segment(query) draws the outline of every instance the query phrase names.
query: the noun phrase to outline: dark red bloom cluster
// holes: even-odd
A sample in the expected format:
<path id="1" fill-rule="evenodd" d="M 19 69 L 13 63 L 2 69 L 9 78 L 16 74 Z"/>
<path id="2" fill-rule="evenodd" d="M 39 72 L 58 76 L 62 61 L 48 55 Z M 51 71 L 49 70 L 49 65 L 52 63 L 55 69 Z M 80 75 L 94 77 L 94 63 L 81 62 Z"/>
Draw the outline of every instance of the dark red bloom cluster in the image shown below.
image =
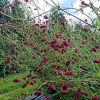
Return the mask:
<path id="1" fill-rule="evenodd" d="M 28 41 L 24 41 L 23 43 L 24 45 L 28 45 L 29 44 Z"/>
<path id="2" fill-rule="evenodd" d="M 33 79 L 37 78 L 37 76 L 32 76 L 31 79 Z"/>
<path id="3" fill-rule="evenodd" d="M 81 1 L 82 6 L 83 5 L 86 5 L 85 1 Z"/>
<path id="4" fill-rule="evenodd" d="M 78 53 L 78 49 L 77 48 L 73 51 L 76 53 Z"/>
<path id="5" fill-rule="evenodd" d="M 100 60 L 98 59 L 96 59 L 92 62 L 96 63 L 100 63 Z"/>
<path id="6" fill-rule="evenodd" d="M 41 91 L 38 91 L 34 92 L 34 95 L 40 96 L 42 93 Z"/>
<path id="7" fill-rule="evenodd" d="M 32 74 L 28 74 L 27 77 L 28 78 L 32 77 Z"/>
<path id="8" fill-rule="evenodd" d="M 40 28 L 46 28 L 48 27 L 44 24 L 45 25 L 41 25 Z"/>
<path id="9" fill-rule="evenodd" d="M 67 46 L 65 47 L 71 46 L 71 42 L 64 40 L 63 42 L 64 46 Z"/>
<path id="10" fill-rule="evenodd" d="M 87 71 L 87 68 L 86 68 L 82 66 L 80 66 L 81 69 L 85 71 Z"/>
<path id="11" fill-rule="evenodd" d="M 76 93 L 76 99 L 79 100 L 81 96 L 81 89 L 79 87 Z"/>
<path id="12" fill-rule="evenodd" d="M 10 62 L 11 61 L 11 57 L 9 56 L 6 57 L 7 62 Z"/>
<path id="13" fill-rule="evenodd" d="M 81 97 L 81 95 L 88 96 L 89 96 L 89 93 L 81 90 L 82 89 L 78 88 L 76 94 L 76 98 L 73 100 L 79 100 Z"/>
<path id="14" fill-rule="evenodd" d="M 13 66 L 8 69 L 10 70 L 16 70 L 16 66 Z"/>
<path id="15" fill-rule="evenodd" d="M 25 63 L 21 60 L 19 60 L 19 64 L 21 65 Z"/>
<path id="16" fill-rule="evenodd" d="M 82 40 L 82 44 L 86 44 L 87 42 L 87 40 Z"/>
<path id="17" fill-rule="evenodd" d="M 58 33 L 54 35 L 57 37 L 55 38 L 58 38 L 62 36 L 60 35 L 62 34 Z"/>
<path id="18" fill-rule="evenodd" d="M 25 88 L 27 85 L 27 83 L 24 83 L 22 86 L 22 88 Z"/>
<path id="19" fill-rule="evenodd" d="M 59 86 L 63 86 L 64 84 L 64 82 L 60 81 L 59 84 Z"/>
<path id="20" fill-rule="evenodd" d="M 51 64 L 51 66 L 55 68 L 56 66 L 56 64 Z"/>
<path id="21" fill-rule="evenodd" d="M 48 19 L 48 16 L 46 15 L 43 16 L 45 17 L 43 18 Z"/>
<path id="22" fill-rule="evenodd" d="M 35 50 L 39 48 L 38 46 L 34 46 L 33 49 L 35 49 Z"/>
<path id="23" fill-rule="evenodd" d="M 34 82 L 30 82 L 30 85 L 34 85 L 35 83 Z"/>
<path id="24" fill-rule="evenodd" d="M 20 82 L 20 80 L 16 78 L 16 79 L 13 80 L 13 82 L 17 82 L 15 83 Z"/>
<path id="25" fill-rule="evenodd" d="M 45 72 L 44 75 L 45 76 L 47 77 L 48 75 L 49 74 Z"/>
<path id="26" fill-rule="evenodd" d="M 58 40 L 54 39 L 50 42 L 50 45 L 52 45 L 56 43 L 57 41 Z"/>
<path id="27" fill-rule="evenodd" d="M 85 27 L 84 30 L 86 32 L 90 31 L 89 30 L 89 29 Z"/>
<path id="28" fill-rule="evenodd" d="M 87 92 L 81 91 L 81 94 L 85 96 L 89 96 L 89 93 Z"/>
<path id="29" fill-rule="evenodd" d="M 63 82 L 59 84 L 63 85 L 62 86 L 63 91 L 68 89 L 70 87 L 74 87 L 74 85 L 70 82 L 69 81 L 64 83 Z"/>
<path id="30" fill-rule="evenodd" d="M 94 96 L 91 100 L 99 100 L 98 96 Z"/>
<path id="31" fill-rule="evenodd" d="M 44 57 L 43 62 L 45 65 L 48 61 L 48 57 Z"/>
<path id="32" fill-rule="evenodd" d="M 37 52 L 37 55 L 40 55 L 41 53 L 42 52 Z"/>
<path id="33" fill-rule="evenodd" d="M 36 56 L 32 56 L 33 59 L 36 59 Z"/>
<path id="34" fill-rule="evenodd" d="M 66 24 L 64 20 L 61 20 L 61 25 L 63 26 L 67 25 Z"/>
<path id="35" fill-rule="evenodd" d="M 94 47 L 96 46 L 92 47 L 92 51 L 97 52 L 98 51 L 96 47 Z"/>
<path id="36" fill-rule="evenodd" d="M 73 74 L 73 72 L 71 71 L 65 71 L 64 74 L 70 76 L 74 75 Z"/>
<path id="37" fill-rule="evenodd" d="M 42 70 L 40 67 L 35 67 L 34 70 L 34 72 L 38 73 L 39 72 Z"/>
<path id="38" fill-rule="evenodd" d="M 25 0 L 25 2 L 29 2 L 29 0 Z"/>
<path id="39" fill-rule="evenodd" d="M 69 66 L 70 65 L 72 61 L 69 59 L 68 59 L 66 63 L 66 66 Z"/>
<path id="40" fill-rule="evenodd" d="M 55 86 L 53 85 L 55 84 L 49 84 L 50 91 L 51 90 L 56 90 Z"/>
<path id="41" fill-rule="evenodd" d="M 91 38 L 92 41 L 96 40 L 94 39 L 96 38 Z"/>

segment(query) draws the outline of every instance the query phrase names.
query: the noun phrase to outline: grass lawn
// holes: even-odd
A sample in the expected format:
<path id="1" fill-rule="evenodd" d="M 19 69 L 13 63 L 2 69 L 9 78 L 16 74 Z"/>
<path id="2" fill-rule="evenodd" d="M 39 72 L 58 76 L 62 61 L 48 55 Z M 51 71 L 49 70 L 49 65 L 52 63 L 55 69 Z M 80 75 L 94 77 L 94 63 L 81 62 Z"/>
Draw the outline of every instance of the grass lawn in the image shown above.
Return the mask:
<path id="1" fill-rule="evenodd" d="M 29 73 L 24 73 L 20 74 L 10 75 L 5 78 L 1 78 L 0 81 L 0 100 L 15 100 L 20 97 L 22 97 L 31 93 L 34 92 L 34 88 L 35 90 L 38 86 L 39 81 L 37 78 L 36 81 L 37 81 L 35 85 L 29 85 L 23 89 L 21 86 L 23 83 L 22 82 L 16 83 L 13 82 L 14 77 L 15 78 L 19 78 L 20 79 L 24 76 L 28 74 Z"/>

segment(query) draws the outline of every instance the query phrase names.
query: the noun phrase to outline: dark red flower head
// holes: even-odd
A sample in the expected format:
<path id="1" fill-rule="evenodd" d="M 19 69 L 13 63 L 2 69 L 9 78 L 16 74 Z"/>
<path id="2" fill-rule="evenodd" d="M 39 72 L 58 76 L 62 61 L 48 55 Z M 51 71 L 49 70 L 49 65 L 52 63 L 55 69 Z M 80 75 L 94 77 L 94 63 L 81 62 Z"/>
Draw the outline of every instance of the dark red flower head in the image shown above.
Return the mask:
<path id="1" fill-rule="evenodd" d="M 36 59 L 36 56 L 32 56 L 33 59 Z"/>
<path id="2" fill-rule="evenodd" d="M 63 44 L 68 47 L 69 46 L 71 45 L 71 42 L 65 40 L 64 39 Z"/>
<path id="3" fill-rule="evenodd" d="M 76 98 L 79 100 L 81 96 L 81 92 L 80 88 L 79 88 L 76 93 Z"/>
<path id="4" fill-rule="evenodd" d="M 65 75 L 72 76 L 73 74 L 73 72 L 71 71 L 65 71 Z"/>
<path id="5" fill-rule="evenodd" d="M 48 19 L 48 16 L 46 15 L 43 16 L 45 17 L 43 18 Z"/>
<path id="6" fill-rule="evenodd" d="M 20 82 L 20 80 L 18 79 L 14 79 L 13 82 Z"/>
<path id="7" fill-rule="evenodd" d="M 29 2 L 29 0 L 25 0 L 25 2 Z"/>
<path id="8" fill-rule="evenodd" d="M 62 35 L 59 33 L 58 32 L 55 36 L 57 37 L 55 38 L 58 38 Z"/>
<path id="9" fill-rule="evenodd" d="M 73 51 L 76 53 L 78 53 L 78 49 L 77 48 Z"/>
<path id="10" fill-rule="evenodd" d="M 16 66 L 11 66 L 13 67 L 9 68 L 9 70 L 16 70 Z"/>
<path id="11" fill-rule="evenodd" d="M 45 72 L 44 75 L 45 76 L 47 77 L 48 75 L 49 74 Z"/>
<path id="12" fill-rule="evenodd" d="M 37 67 L 35 67 L 34 70 L 34 72 L 40 72 L 41 70 L 41 68 Z"/>
<path id="13" fill-rule="evenodd" d="M 27 83 L 24 83 L 22 86 L 22 88 L 25 88 L 27 85 Z"/>
<path id="14" fill-rule="evenodd" d="M 11 57 L 9 56 L 6 57 L 7 62 L 10 62 L 11 61 Z"/>
<path id="15" fill-rule="evenodd" d="M 41 91 L 37 91 L 33 93 L 35 94 L 34 95 L 40 96 L 42 94 Z"/>
<path id="16" fill-rule="evenodd" d="M 31 74 L 29 74 L 28 73 L 27 78 L 29 78 L 33 75 Z"/>
<path id="17" fill-rule="evenodd" d="M 82 6 L 83 5 L 86 5 L 85 1 L 81 1 Z"/>
<path id="18" fill-rule="evenodd" d="M 60 83 L 59 81 L 59 85 L 62 86 L 64 85 L 64 82 L 61 81 Z"/>
<path id="19" fill-rule="evenodd" d="M 82 43 L 82 44 L 86 44 L 87 42 L 87 40 L 83 40 Z"/>
<path id="20" fill-rule="evenodd" d="M 44 28 L 48 27 L 44 24 L 45 25 L 41 25 L 40 28 Z"/>
<path id="21" fill-rule="evenodd" d="M 89 29 L 85 27 L 84 30 L 86 32 L 90 31 L 89 30 Z"/>
<path id="22" fill-rule="evenodd" d="M 89 96 L 89 93 L 88 92 L 84 92 L 82 93 L 86 96 Z"/>
<path id="23" fill-rule="evenodd" d="M 64 20 L 61 21 L 62 26 L 65 26 L 66 24 Z"/>
<path id="24" fill-rule="evenodd" d="M 96 59 L 92 62 L 96 63 L 100 63 L 100 60 L 98 59 Z"/>
<path id="25" fill-rule="evenodd" d="M 49 85 L 50 90 L 55 90 L 55 86 L 52 84 Z"/>
<path id="26" fill-rule="evenodd" d="M 96 47 L 94 47 L 96 46 L 92 47 L 92 51 L 97 52 L 98 51 Z"/>
<path id="27" fill-rule="evenodd" d="M 35 83 L 34 82 L 30 82 L 30 85 L 34 85 Z"/>
<path id="28" fill-rule="evenodd" d="M 56 64 L 51 64 L 51 66 L 55 68 L 56 66 Z"/>
<path id="29" fill-rule="evenodd" d="M 44 57 L 43 62 L 45 65 L 48 61 L 48 57 Z"/>
<path id="30" fill-rule="evenodd" d="M 96 40 L 94 39 L 96 38 L 91 38 L 92 41 Z"/>
<path id="31" fill-rule="evenodd" d="M 50 44 L 54 44 L 58 41 L 55 39 L 54 39 L 50 42 Z"/>
<path id="32" fill-rule="evenodd" d="M 99 100 L 98 96 L 94 96 L 91 100 Z"/>
<path id="33" fill-rule="evenodd" d="M 28 41 L 24 41 L 23 43 L 24 45 L 28 45 Z"/>
<path id="34" fill-rule="evenodd" d="M 69 66 L 71 64 L 71 60 L 69 60 L 71 59 L 67 60 L 66 65 L 67 66 Z"/>

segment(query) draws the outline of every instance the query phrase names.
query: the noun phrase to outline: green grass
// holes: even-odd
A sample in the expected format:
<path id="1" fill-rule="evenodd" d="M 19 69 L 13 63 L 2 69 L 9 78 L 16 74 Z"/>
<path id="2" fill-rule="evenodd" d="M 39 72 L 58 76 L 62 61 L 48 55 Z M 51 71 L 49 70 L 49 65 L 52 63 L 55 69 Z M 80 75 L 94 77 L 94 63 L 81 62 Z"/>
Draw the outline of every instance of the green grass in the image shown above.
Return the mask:
<path id="1" fill-rule="evenodd" d="M 10 75 L 4 78 L 1 78 L 0 81 L 0 94 L 2 94 L 13 90 L 20 87 L 22 83 L 14 83 L 13 80 L 15 78 L 19 78 L 20 79 L 24 76 L 28 74 L 26 73 L 22 73 L 24 74 L 18 74 Z"/>
<path id="2" fill-rule="evenodd" d="M 17 100 L 17 98 L 21 97 L 25 96 L 24 97 L 29 94 L 35 91 L 33 90 L 36 89 L 38 86 L 38 84 L 33 85 L 35 86 L 28 85 L 26 88 L 22 89 L 21 87 L 17 89 L 16 88 L 13 92 L 12 90 L 11 93 L 6 93 L 8 94 L 2 95 L 0 96 L 0 100 Z"/>
<path id="3" fill-rule="evenodd" d="M 24 96 L 24 98 L 26 94 L 27 95 L 35 91 L 33 90 L 36 89 L 38 86 L 39 81 L 37 78 L 36 81 L 37 81 L 35 85 L 31 86 L 33 85 L 28 85 L 26 88 L 22 89 L 21 85 L 22 85 L 24 81 L 20 80 L 22 81 L 19 83 L 14 83 L 13 80 L 15 78 L 19 78 L 20 79 L 24 76 L 28 74 L 29 73 L 24 73 L 20 74 L 10 75 L 5 78 L 1 78 L 0 81 L 0 100 L 15 100 L 20 97 Z"/>

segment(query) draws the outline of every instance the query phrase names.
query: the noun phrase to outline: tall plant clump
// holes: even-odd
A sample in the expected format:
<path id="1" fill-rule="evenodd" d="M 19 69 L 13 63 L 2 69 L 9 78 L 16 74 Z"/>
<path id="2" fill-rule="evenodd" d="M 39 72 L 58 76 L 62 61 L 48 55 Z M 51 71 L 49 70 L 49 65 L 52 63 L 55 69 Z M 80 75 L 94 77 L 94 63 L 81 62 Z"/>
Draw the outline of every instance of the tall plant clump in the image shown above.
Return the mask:
<path id="1" fill-rule="evenodd" d="M 28 19 L 30 18 L 21 17 L 20 19 L 17 15 L 17 18 L 12 17 L 8 15 L 9 18 L 11 18 L 11 23 L 7 23 L 0 24 L 0 36 L 1 34 L 0 41 L 1 41 L 0 48 L 0 68 L 3 72 L 0 72 L 0 76 L 2 76 L 8 74 L 21 73 L 27 71 L 29 74 L 21 79 L 14 79 L 13 82 L 18 83 L 16 82 L 21 82 L 22 84 L 22 88 L 24 88 L 28 85 L 34 85 L 36 82 L 35 78 L 38 78 L 41 82 L 40 81 L 40 86 L 36 89 L 34 94 L 38 96 L 42 94 L 42 92 L 46 93 L 46 97 L 49 98 L 49 97 L 54 100 L 88 100 L 99 100 L 100 96 L 99 87 L 100 89 L 99 77 L 100 79 L 100 56 L 99 31 L 98 24 L 99 20 L 98 13 L 98 8 L 94 7 L 91 1 L 88 5 L 83 0 L 81 3 L 81 9 L 84 9 L 84 7 L 90 7 L 97 16 L 96 23 L 95 21 L 92 25 L 83 20 L 78 18 L 76 18 L 92 27 L 96 31 L 92 32 L 86 27 L 80 27 L 83 29 L 79 29 L 81 28 L 77 26 L 75 31 L 73 31 L 73 28 L 69 27 L 69 24 L 62 19 L 60 21 L 59 18 L 60 14 L 57 15 L 58 19 L 55 24 L 53 28 L 50 27 L 50 24 L 56 20 L 51 20 L 52 22 L 49 21 L 49 17 L 46 14 L 48 13 L 43 13 L 42 20 L 38 18 L 38 21 L 34 20 L 34 21 Z M 57 6 L 60 10 L 71 15 L 70 13 L 66 11 L 66 9 L 67 8 L 63 9 L 59 6 Z M 30 2 L 26 0 L 25 0 L 26 4 Z M 37 8 L 38 13 L 38 9 L 40 9 L 33 3 Z M 38 17 L 42 15 L 42 14 L 41 14 L 36 17 Z M 4 12 L 1 13 L 5 15 L 6 16 Z M 50 5 L 47 1 L 46 3 Z M 18 5 L 18 1 L 16 1 L 17 3 Z M 44 22 L 40 21 L 43 20 Z M 53 1 L 52 2 L 55 4 Z M 79 11 L 81 10 L 76 10 Z M 63 26 L 63 31 L 62 29 Z"/>

